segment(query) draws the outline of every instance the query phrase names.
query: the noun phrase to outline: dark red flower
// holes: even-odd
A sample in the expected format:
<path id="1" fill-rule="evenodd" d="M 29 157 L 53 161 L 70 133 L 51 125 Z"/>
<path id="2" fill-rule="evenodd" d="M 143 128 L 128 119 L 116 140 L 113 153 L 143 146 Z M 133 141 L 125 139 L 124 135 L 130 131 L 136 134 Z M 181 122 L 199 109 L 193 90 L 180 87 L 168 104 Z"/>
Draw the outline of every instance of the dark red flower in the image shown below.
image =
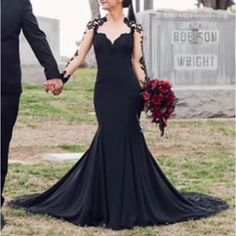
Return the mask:
<path id="1" fill-rule="evenodd" d="M 177 104 L 178 99 L 172 89 L 171 90 L 172 86 L 168 80 L 163 80 L 156 79 L 152 80 L 147 80 L 144 84 L 142 95 L 144 100 L 144 107 L 143 109 L 150 119 L 151 117 L 151 122 L 158 124 L 161 131 L 161 136 L 165 135 L 164 134 L 164 128 L 167 127 L 167 121 L 175 110 L 176 102 Z"/>

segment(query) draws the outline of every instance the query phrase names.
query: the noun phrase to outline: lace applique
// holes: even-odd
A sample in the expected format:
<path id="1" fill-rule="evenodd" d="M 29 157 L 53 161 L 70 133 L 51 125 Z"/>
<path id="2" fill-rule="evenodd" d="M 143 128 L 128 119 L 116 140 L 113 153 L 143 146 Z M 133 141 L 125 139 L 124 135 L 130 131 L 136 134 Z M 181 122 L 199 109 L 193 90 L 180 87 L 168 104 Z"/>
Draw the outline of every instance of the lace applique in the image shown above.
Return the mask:
<path id="1" fill-rule="evenodd" d="M 65 83 L 69 80 L 69 79 L 71 75 L 69 75 L 65 77 L 66 71 L 66 69 L 72 60 L 75 60 L 73 59 L 79 55 L 78 52 L 78 50 L 76 50 L 75 54 L 70 59 L 67 63 L 65 67 L 65 68 L 60 75 L 60 77 L 64 84 Z"/>
<path id="2" fill-rule="evenodd" d="M 142 25 L 135 22 L 136 21 L 129 20 L 129 19 L 125 17 L 124 20 L 124 22 L 128 25 L 126 26 L 130 27 L 133 32 L 136 31 L 140 33 L 142 33 L 143 32 Z"/>
<path id="3" fill-rule="evenodd" d="M 141 68 L 144 72 L 145 76 L 145 80 L 146 82 L 150 80 L 147 73 L 147 69 L 146 67 L 144 55 L 143 42 L 143 30 L 142 25 L 137 23 L 134 21 L 132 21 L 125 17 L 124 20 L 125 23 L 131 28 L 132 32 L 136 32 L 135 31 L 141 34 L 141 42 L 140 42 L 141 44 L 142 56 L 139 61 L 141 65 Z"/>
<path id="4" fill-rule="evenodd" d="M 93 29 L 92 28 L 96 30 L 97 30 L 97 28 L 103 24 L 103 23 L 107 21 L 107 18 L 105 17 L 101 17 L 103 18 L 99 18 L 92 20 L 90 20 L 87 25 L 88 30 L 89 29 Z"/>
<path id="5" fill-rule="evenodd" d="M 147 70 L 144 56 L 143 41 L 143 34 L 141 37 L 141 42 L 142 56 L 139 61 L 141 65 L 141 69 L 144 71 L 145 77 L 145 81 L 147 82 L 151 79 L 148 77 Z"/>
<path id="6" fill-rule="evenodd" d="M 93 29 L 95 30 L 93 31 L 97 31 L 98 27 L 102 25 L 103 23 L 107 21 L 107 18 L 105 17 L 101 17 L 103 18 L 99 18 L 92 20 L 90 20 L 87 24 L 87 28 L 88 30 Z M 86 29 L 83 34 L 82 40 L 81 40 L 82 42 L 86 33 Z"/>
<path id="7" fill-rule="evenodd" d="M 87 24 L 87 30 L 85 30 L 82 37 L 81 42 L 84 40 L 85 35 L 87 31 L 88 30 L 92 29 L 97 30 L 98 27 L 102 25 L 105 21 L 107 21 L 106 17 L 102 17 L 104 18 L 99 18 L 92 20 L 90 20 Z M 62 78 L 63 83 L 66 83 L 69 79 L 71 75 L 69 75 L 65 77 L 66 71 L 66 69 L 72 60 L 79 55 L 78 52 L 78 51 L 77 49 L 73 57 L 71 57 L 69 61 L 67 63 L 65 67 L 65 68 L 60 75 L 61 80 Z"/>

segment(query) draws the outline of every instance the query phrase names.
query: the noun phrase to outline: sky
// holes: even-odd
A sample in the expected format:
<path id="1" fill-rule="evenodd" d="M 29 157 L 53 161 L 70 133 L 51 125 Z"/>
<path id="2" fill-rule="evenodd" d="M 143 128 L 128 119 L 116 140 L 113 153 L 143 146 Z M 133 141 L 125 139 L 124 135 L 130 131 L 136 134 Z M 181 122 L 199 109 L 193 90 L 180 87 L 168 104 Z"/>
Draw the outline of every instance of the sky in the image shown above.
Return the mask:
<path id="1" fill-rule="evenodd" d="M 60 23 L 60 56 L 71 56 L 74 52 L 76 50 L 76 46 L 75 42 L 80 40 L 82 36 L 85 29 L 86 23 L 90 20 L 91 16 L 90 11 L 88 0 L 31 0 L 33 6 L 33 10 L 36 16 L 41 16 L 50 18 L 59 19 Z M 194 6 L 195 0 L 183 0 L 179 1 L 173 0 L 154 0 L 154 9 L 165 8 L 170 8 L 179 10 L 192 9 L 197 7 Z M 102 11 L 102 15 L 106 14 L 106 12 Z M 141 2 L 145 0 L 141 0 Z"/>

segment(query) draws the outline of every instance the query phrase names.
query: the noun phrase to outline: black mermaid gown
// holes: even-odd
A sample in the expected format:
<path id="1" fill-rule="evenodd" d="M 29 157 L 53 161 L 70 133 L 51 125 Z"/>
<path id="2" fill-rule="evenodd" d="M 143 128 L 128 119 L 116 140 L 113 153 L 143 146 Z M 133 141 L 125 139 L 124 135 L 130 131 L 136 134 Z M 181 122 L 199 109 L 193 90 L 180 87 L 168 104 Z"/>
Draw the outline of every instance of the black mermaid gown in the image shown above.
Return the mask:
<path id="1" fill-rule="evenodd" d="M 92 26 L 96 30 L 93 41 L 98 67 L 97 77 L 94 88 L 94 104 L 98 125 L 97 130 L 90 146 L 81 158 L 69 171 L 66 175 L 53 186 L 43 193 L 21 197 L 9 202 L 10 207 L 23 208 L 30 212 L 45 214 L 60 218 L 80 226 L 103 226 L 116 230 L 141 226 L 167 224 L 210 216 L 228 208 L 227 204 L 219 198 L 198 193 L 180 193 L 168 180 L 153 157 L 148 148 L 139 121 L 143 103 L 140 95 L 141 89 L 132 67 L 131 58 L 133 43 L 133 33 L 135 29 L 126 17 L 125 21 L 131 28 L 131 32 L 122 34 L 112 44 L 105 34 L 97 32 L 97 28 L 107 19 L 105 17 L 93 22 Z"/>

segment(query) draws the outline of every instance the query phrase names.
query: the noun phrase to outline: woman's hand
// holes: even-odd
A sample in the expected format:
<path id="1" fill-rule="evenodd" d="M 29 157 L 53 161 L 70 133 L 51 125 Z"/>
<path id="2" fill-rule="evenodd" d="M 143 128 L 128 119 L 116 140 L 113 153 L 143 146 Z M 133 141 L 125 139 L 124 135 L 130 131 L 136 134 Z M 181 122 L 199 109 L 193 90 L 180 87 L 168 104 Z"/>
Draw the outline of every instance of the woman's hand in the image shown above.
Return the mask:
<path id="1" fill-rule="evenodd" d="M 56 90 L 55 90 L 51 92 L 55 95 L 58 95 L 62 92 L 63 88 Z"/>
<path id="2" fill-rule="evenodd" d="M 44 84 L 44 90 L 48 93 L 50 90 L 54 95 L 58 95 L 62 92 L 63 86 L 64 85 L 61 79 L 59 79 L 55 78 L 57 79 L 53 79 L 47 80 Z"/>

